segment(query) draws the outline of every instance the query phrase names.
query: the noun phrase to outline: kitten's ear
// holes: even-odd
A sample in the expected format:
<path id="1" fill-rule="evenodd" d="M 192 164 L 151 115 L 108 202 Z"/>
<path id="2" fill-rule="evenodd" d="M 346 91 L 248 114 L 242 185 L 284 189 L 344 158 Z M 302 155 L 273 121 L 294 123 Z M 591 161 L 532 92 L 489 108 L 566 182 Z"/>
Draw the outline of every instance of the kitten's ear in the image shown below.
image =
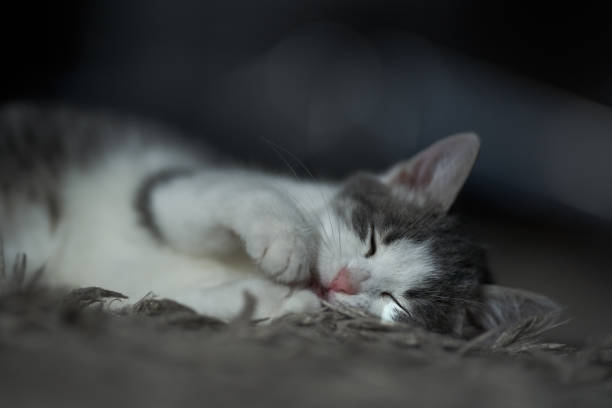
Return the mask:
<path id="1" fill-rule="evenodd" d="M 444 211 L 448 210 L 454 201 L 470 172 L 472 168 L 479 150 L 480 143 L 477 135 L 473 133 L 462 133 L 442 139 L 407 161 L 397 164 L 381 177 L 382 181 L 393 188 L 397 192 L 419 206 L 433 205 L 439 207 Z"/>
<path id="2" fill-rule="evenodd" d="M 555 302 L 543 295 L 523 290 L 496 285 L 482 285 L 482 302 L 481 307 L 472 311 L 472 320 L 482 329 L 488 330 L 501 326 L 508 326 L 519 322 L 530 317 L 543 316 L 553 314 L 557 314 L 561 311 L 561 307 Z"/>

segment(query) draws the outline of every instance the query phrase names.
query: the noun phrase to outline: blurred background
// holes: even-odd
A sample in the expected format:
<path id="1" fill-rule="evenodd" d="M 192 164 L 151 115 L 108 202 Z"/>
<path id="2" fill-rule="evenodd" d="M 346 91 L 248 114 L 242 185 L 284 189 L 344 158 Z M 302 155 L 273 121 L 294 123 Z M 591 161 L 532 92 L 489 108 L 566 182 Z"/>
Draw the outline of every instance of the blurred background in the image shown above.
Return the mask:
<path id="1" fill-rule="evenodd" d="M 77 0 L 60 2 L 13 2 L 3 5 L 1 101 L 27 100 L 54 102 L 139 116 L 170 124 L 244 161 L 274 168 L 285 167 L 267 139 L 297 156 L 317 177 L 337 177 L 357 168 L 379 170 L 413 154 L 441 137 L 460 131 L 474 130 L 482 137 L 482 150 L 474 171 L 453 211 L 463 217 L 477 238 L 489 248 L 492 268 L 500 283 L 545 293 L 567 307 L 570 324 L 553 333 L 567 341 L 580 342 L 611 333 L 612 285 L 612 65 L 610 54 L 612 31 L 609 15 L 596 2 L 525 6 L 512 1 L 270 0 L 248 1 Z"/>

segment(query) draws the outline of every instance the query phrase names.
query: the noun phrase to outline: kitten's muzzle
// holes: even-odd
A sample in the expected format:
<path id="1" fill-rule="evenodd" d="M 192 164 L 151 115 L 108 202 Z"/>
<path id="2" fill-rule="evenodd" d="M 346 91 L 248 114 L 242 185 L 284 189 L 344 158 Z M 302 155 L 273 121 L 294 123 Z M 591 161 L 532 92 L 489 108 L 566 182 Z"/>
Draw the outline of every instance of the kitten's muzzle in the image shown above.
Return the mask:
<path id="1" fill-rule="evenodd" d="M 362 282 L 370 277 L 370 273 L 360 270 L 356 270 L 343 267 L 339 271 L 335 278 L 330 282 L 329 291 L 334 292 L 338 292 L 353 295 L 359 293 L 361 281 Z"/>

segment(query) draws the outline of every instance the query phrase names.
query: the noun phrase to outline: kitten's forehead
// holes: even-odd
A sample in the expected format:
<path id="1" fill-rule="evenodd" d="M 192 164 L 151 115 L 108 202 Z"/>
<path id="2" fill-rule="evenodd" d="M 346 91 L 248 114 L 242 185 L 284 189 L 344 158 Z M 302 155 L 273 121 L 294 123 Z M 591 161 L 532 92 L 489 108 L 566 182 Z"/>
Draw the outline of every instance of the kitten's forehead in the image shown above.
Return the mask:
<path id="1" fill-rule="evenodd" d="M 361 238 L 365 239 L 370 228 L 374 227 L 378 232 L 384 232 L 385 243 L 390 243 L 396 240 L 404 238 L 410 239 L 415 242 L 422 242 L 435 233 L 435 227 L 445 215 L 432 208 L 423 208 L 412 205 L 401 197 L 396 195 L 393 191 L 374 176 L 366 174 L 357 174 L 348 180 L 339 194 L 336 201 L 336 209 L 338 213 Z"/>

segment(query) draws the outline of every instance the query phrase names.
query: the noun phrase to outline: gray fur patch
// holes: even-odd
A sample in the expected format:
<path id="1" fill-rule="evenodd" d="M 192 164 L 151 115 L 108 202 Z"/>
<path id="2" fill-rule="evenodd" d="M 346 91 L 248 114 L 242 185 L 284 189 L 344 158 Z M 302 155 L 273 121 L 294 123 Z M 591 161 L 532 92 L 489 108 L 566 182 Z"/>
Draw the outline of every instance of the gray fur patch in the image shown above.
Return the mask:
<path id="1" fill-rule="evenodd" d="M 140 186 L 136 192 L 134 199 L 134 206 L 139 218 L 140 224 L 144 226 L 155 238 L 161 242 L 165 242 L 162 232 L 155 220 L 151 207 L 151 195 L 156 188 L 166 183 L 179 177 L 183 177 L 192 174 L 192 171 L 187 169 L 178 169 L 167 169 L 148 176 L 140 183 Z"/>

